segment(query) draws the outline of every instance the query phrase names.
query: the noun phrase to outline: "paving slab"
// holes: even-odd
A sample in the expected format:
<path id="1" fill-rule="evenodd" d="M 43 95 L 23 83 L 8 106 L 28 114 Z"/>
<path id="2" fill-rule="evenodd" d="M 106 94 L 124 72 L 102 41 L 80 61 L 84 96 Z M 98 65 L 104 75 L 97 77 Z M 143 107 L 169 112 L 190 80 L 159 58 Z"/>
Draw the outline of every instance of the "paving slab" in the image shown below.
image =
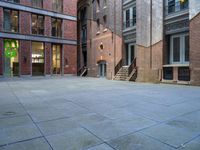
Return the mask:
<path id="1" fill-rule="evenodd" d="M 109 144 L 117 150 L 174 150 L 173 148 L 167 145 L 155 140 L 143 135 L 139 133 L 134 133 L 136 134 L 132 134 L 115 139 L 112 140 L 108 142 Z"/>
<path id="2" fill-rule="evenodd" d="M 142 131 L 142 133 L 143 133 L 154 138 L 170 145 L 176 148 L 178 148 L 180 147 L 194 138 L 200 134 L 200 111 L 196 111 L 198 112 L 191 113 L 187 115 L 185 115 L 169 121 L 160 125 L 152 127 Z"/>
<path id="3" fill-rule="evenodd" d="M 1 147 L 0 146 L 0 150 L 52 150 L 50 146 L 44 139 L 45 138 L 36 138 L 38 139 L 29 140 L 31 141 L 20 142 L 13 144 Z"/>
<path id="4" fill-rule="evenodd" d="M 178 149 L 181 150 L 199 150 L 200 148 L 200 135 L 199 137 L 184 145 L 180 148 Z"/>
<path id="5" fill-rule="evenodd" d="M 98 145 L 88 149 L 86 150 L 115 150 L 106 144 L 101 144 L 99 145 Z"/>
<path id="6" fill-rule="evenodd" d="M 88 148 L 99 144 L 102 143 L 99 139 L 86 130 L 82 128 L 75 128 L 77 129 L 72 129 L 71 131 L 60 134 L 49 136 L 47 136 L 47 139 L 51 145 L 52 145 L 53 149 L 58 150 L 79 150 L 86 149 Z"/>
<path id="7" fill-rule="evenodd" d="M 18 142 L 35 138 L 40 137 L 42 136 L 36 126 L 31 121 L 28 117 L 29 116 L 23 116 L 21 117 L 16 117 L 12 118 L 0 119 L 0 140 L 0 146 L 4 145 Z"/>

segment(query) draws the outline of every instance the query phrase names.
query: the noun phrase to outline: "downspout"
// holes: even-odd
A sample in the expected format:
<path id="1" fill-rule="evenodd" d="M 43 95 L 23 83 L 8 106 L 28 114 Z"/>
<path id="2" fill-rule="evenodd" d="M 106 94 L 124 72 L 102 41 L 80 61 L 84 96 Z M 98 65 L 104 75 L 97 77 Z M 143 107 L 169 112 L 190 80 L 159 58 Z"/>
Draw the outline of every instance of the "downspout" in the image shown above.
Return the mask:
<path id="1" fill-rule="evenodd" d="M 150 69 L 152 69 L 152 25 L 153 27 L 152 22 L 152 11 L 153 13 L 152 8 L 152 3 L 153 5 L 152 0 L 150 0 Z"/>

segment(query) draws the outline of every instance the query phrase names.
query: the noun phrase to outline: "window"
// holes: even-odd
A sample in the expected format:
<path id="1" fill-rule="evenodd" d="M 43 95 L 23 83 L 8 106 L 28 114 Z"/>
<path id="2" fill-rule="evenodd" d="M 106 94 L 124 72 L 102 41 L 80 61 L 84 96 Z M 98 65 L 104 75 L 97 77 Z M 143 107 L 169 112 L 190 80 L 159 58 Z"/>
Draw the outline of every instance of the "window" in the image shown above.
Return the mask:
<path id="1" fill-rule="evenodd" d="M 129 8 L 124 11 L 124 29 L 135 26 L 136 24 L 136 7 L 131 7 L 133 8 Z"/>
<path id="2" fill-rule="evenodd" d="M 183 34 L 179 35 L 175 35 L 171 37 L 171 43 L 170 50 L 171 48 L 170 55 L 170 60 L 171 64 L 181 64 L 188 63 L 189 59 L 189 35 L 187 34 Z"/>
<path id="3" fill-rule="evenodd" d="M 4 1 L 10 2 L 19 3 L 19 0 L 6 0 Z"/>
<path id="4" fill-rule="evenodd" d="M 45 63 L 44 54 L 44 44 L 40 42 L 32 42 L 32 74 L 33 76 L 42 75 L 44 74 L 44 61 Z"/>
<path id="5" fill-rule="evenodd" d="M 103 16 L 104 25 L 103 23 L 104 26 L 104 29 L 108 28 L 107 27 L 107 16 L 105 16 L 107 15 Z"/>
<path id="6" fill-rule="evenodd" d="M 101 20 L 97 19 L 97 32 L 100 32 L 100 21 Z"/>
<path id="7" fill-rule="evenodd" d="M 183 10 L 188 9 L 189 4 L 189 0 L 168 0 L 168 7 L 167 5 L 168 14 L 179 11 Z"/>
<path id="8" fill-rule="evenodd" d="M 86 43 L 87 41 L 87 26 L 85 25 L 86 26 L 82 26 L 81 35 L 82 43 Z"/>
<path id="9" fill-rule="evenodd" d="M 104 0 L 103 3 L 104 8 L 108 7 L 107 6 L 107 0 Z"/>
<path id="10" fill-rule="evenodd" d="M 14 32 L 18 32 L 19 25 L 19 21 L 18 17 L 19 19 L 18 15 L 19 17 L 18 11 L 8 9 L 4 9 L 4 29 L 5 31 Z"/>
<path id="11" fill-rule="evenodd" d="M 100 10 L 100 1 L 98 0 L 96 0 L 96 12 L 99 12 Z"/>
<path id="12" fill-rule="evenodd" d="M 62 13 L 63 11 L 63 0 L 53 0 L 52 6 L 53 10 L 54 11 Z"/>
<path id="13" fill-rule="evenodd" d="M 57 18 L 52 18 L 52 36 L 58 37 L 62 37 L 62 20 Z"/>
<path id="14" fill-rule="evenodd" d="M 44 35 L 44 16 L 32 14 L 32 34 L 35 34 Z"/>
<path id="15" fill-rule="evenodd" d="M 43 8 L 43 0 L 31 0 L 32 6 L 34 7 Z"/>

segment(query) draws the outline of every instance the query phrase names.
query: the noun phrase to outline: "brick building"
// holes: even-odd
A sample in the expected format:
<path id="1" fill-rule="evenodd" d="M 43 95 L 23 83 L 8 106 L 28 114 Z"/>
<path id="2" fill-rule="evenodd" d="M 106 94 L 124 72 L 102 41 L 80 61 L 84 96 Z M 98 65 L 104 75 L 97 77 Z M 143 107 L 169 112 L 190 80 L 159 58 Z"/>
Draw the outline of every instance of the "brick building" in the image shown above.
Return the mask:
<path id="1" fill-rule="evenodd" d="M 63 74 L 76 74 L 77 70 L 77 26 L 77 18 L 76 20 L 77 12 L 77 0 L 0 0 L 0 76 L 10 77 L 15 76 L 29 76 Z"/>
<path id="2" fill-rule="evenodd" d="M 123 0 L 115 5 L 111 3 L 115 3 L 111 0 L 103 1 L 96 0 L 92 1 L 88 0 L 86 5 L 86 1 L 78 1 L 79 18 L 78 33 L 80 33 L 79 40 L 79 52 L 80 62 L 79 66 L 82 73 L 88 69 L 88 76 L 95 76 L 102 75 L 101 61 L 108 66 L 106 76 L 111 79 L 124 80 L 131 80 L 141 82 L 156 82 L 179 83 L 196 85 L 200 85 L 200 66 L 199 35 L 200 2 L 197 0 L 152 0 L 148 1 L 144 0 Z M 112 37 L 108 35 L 112 33 L 116 33 L 117 45 L 113 44 Z M 85 34 L 82 25 L 81 20 L 87 20 Z M 114 47 L 118 47 L 117 54 L 112 55 Z M 85 15 L 81 15 L 84 10 L 84 5 L 88 7 Z M 111 57 L 107 57 L 108 50 L 112 50 L 109 53 Z M 102 43 L 104 49 L 99 48 Z M 114 11 L 117 6 L 117 10 L 118 14 Z M 104 9 L 104 3 L 108 3 Z M 107 24 L 105 28 L 105 19 Z M 86 52 L 86 56 L 82 53 Z M 122 11 L 119 10 L 121 6 Z M 83 66 L 87 67 L 85 70 Z M 108 15 L 104 17 L 106 13 Z"/>
<path id="3" fill-rule="evenodd" d="M 79 0 L 78 3 L 78 61 L 78 75 L 86 75 L 93 77 L 105 77 L 109 79 L 113 79 L 115 75 L 115 67 L 121 58 L 122 56 L 122 32 L 121 28 L 122 20 L 122 14 L 121 12 L 122 8 L 122 4 L 121 0 Z"/>

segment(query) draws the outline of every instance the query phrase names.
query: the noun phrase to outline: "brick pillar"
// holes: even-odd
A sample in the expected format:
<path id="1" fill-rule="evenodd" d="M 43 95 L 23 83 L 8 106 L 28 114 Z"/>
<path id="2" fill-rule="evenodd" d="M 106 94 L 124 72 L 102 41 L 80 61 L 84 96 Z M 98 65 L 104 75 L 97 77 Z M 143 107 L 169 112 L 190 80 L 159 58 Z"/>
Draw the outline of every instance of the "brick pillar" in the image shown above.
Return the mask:
<path id="1" fill-rule="evenodd" d="M 20 33 L 25 34 L 30 34 L 31 32 L 31 13 L 22 11 L 20 11 L 20 22 L 19 20 Z"/>
<path id="2" fill-rule="evenodd" d="M 76 74 L 77 70 L 77 46 L 67 45 L 63 45 L 63 53 L 64 57 L 63 55 L 64 59 L 63 62 L 62 62 L 64 66 L 64 74 Z"/>
<path id="3" fill-rule="evenodd" d="M 51 36 L 51 17 L 47 16 L 45 16 L 45 36 Z"/>
<path id="4" fill-rule="evenodd" d="M 173 82 L 177 82 L 178 80 L 178 67 L 173 67 Z"/>
<path id="5" fill-rule="evenodd" d="M 31 65 L 32 64 L 31 61 L 31 51 L 32 53 L 31 46 L 31 41 L 27 41 L 21 40 L 20 43 L 20 59 L 21 75 L 31 75 L 31 71 L 32 73 L 31 68 L 32 68 Z"/>
<path id="6" fill-rule="evenodd" d="M 0 38 L 0 75 L 3 75 L 3 40 L 4 39 Z"/>
<path id="7" fill-rule="evenodd" d="M 191 77 L 191 84 L 196 85 L 200 85 L 200 43 L 200 12 L 198 15 L 193 18 L 190 22 L 190 61 Z"/>
<path id="8" fill-rule="evenodd" d="M 64 34 L 63 33 L 64 37 L 65 38 L 72 40 L 77 40 L 77 22 L 75 21 L 63 20 L 63 26 L 64 30 L 63 28 Z"/>
<path id="9" fill-rule="evenodd" d="M 51 73 L 51 43 L 45 43 L 45 73 L 46 75 L 50 75 Z"/>
<path id="10" fill-rule="evenodd" d="M 0 7 L 0 31 L 3 31 L 3 9 L 4 8 Z"/>
<path id="11" fill-rule="evenodd" d="M 20 4 L 27 6 L 31 6 L 31 0 L 20 0 Z"/>
<path id="12" fill-rule="evenodd" d="M 43 0 L 43 9 L 50 10 L 51 12 L 52 8 L 52 0 Z"/>
<path id="13" fill-rule="evenodd" d="M 63 13 L 66 14 L 70 15 L 71 16 L 77 16 L 77 0 L 63 0 Z"/>

